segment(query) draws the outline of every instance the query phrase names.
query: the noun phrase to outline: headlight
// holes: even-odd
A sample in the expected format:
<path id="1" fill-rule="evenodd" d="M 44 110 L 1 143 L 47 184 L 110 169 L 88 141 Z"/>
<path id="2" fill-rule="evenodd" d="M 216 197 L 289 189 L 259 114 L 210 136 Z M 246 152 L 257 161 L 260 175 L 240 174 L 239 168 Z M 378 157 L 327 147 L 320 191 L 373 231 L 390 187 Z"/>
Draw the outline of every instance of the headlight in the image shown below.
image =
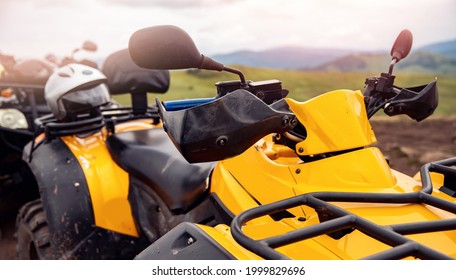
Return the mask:
<path id="1" fill-rule="evenodd" d="M 28 124 L 25 115 L 20 111 L 16 109 L 9 108 L 7 109 L 0 109 L 0 126 L 12 129 L 28 129 Z"/>

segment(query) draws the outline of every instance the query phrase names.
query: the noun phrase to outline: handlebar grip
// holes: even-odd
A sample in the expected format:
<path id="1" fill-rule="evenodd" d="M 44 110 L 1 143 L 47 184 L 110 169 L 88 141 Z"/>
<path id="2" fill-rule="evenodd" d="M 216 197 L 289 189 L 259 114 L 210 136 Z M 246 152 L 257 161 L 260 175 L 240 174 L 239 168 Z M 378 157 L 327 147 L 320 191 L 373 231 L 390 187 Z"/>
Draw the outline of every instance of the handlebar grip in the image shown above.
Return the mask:
<path id="1" fill-rule="evenodd" d="M 168 111 L 175 111 L 187 109 L 191 108 L 196 106 L 206 104 L 216 99 L 214 98 L 197 98 L 195 99 L 187 99 L 181 100 L 167 101 L 163 102 L 163 105 L 167 112 Z"/>

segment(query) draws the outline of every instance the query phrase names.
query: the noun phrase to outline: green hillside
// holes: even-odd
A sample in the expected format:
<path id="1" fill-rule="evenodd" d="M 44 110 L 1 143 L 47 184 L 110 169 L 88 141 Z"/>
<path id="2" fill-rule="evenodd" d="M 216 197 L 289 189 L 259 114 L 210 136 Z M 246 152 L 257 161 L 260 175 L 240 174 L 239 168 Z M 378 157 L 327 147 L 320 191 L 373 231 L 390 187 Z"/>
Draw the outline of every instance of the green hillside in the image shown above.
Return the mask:
<path id="1" fill-rule="evenodd" d="M 300 101 L 304 101 L 328 91 L 339 89 L 363 89 L 365 79 L 370 75 L 379 75 L 379 72 L 373 72 L 369 74 L 361 72 L 336 72 L 294 71 L 248 67 L 242 66 L 234 66 L 242 71 L 245 75 L 246 79 L 256 81 L 275 79 L 282 80 L 282 86 L 290 91 L 289 97 Z M 214 85 L 217 81 L 238 80 L 237 76 L 229 73 L 197 70 L 180 70 L 178 71 L 171 71 L 171 85 L 169 91 L 165 95 L 153 94 L 149 94 L 149 103 L 153 103 L 155 98 L 158 97 L 162 100 L 170 100 L 190 98 L 209 97 L 215 96 L 216 90 Z M 437 75 L 439 91 L 439 106 L 436 111 L 435 115 L 441 115 L 456 114 L 456 77 L 444 76 Z M 417 74 L 407 73 L 396 73 L 397 75 L 395 84 L 402 87 L 409 87 L 424 84 L 434 80 L 436 75 L 421 73 Z M 129 96 L 123 95 L 114 97 L 123 104 L 129 103 Z"/>
<path id="2" fill-rule="evenodd" d="M 425 46 L 419 49 L 425 51 L 442 55 L 443 56 L 451 57 L 456 60 L 456 40 L 452 40 L 452 41 L 441 42 Z"/>
<path id="3" fill-rule="evenodd" d="M 456 59 L 449 57 L 424 51 L 412 52 L 409 57 L 398 63 L 395 68 L 396 73 L 406 72 L 415 73 L 423 73 L 456 76 Z M 328 63 L 322 65 L 314 69 L 318 71 L 331 71 L 342 72 L 351 71 L 374 72 L 378 72 L 386 70 L 391 57 L 387 54 L 379 53 L 362 53 L 360 54 L 353 54 L 342 57 Z"/>
<path id="4" fill-rule="evenodd" d="M 420 72 L 435 73 L 452 76 L 456 76 L 456 59 L 442 55 L 434 54 L 427 52 L 420 51 L 413 54 L 405 60 L 400 62 L 398 69 L 409 72 Z"/>

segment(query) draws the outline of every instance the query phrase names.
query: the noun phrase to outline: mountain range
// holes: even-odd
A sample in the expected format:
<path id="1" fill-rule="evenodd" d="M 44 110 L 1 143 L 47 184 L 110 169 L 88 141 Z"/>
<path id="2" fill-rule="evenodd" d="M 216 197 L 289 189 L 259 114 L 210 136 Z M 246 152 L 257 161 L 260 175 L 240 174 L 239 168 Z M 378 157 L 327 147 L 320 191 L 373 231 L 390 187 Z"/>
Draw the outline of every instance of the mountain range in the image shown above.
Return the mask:
<path id="1" fill-rule="evenodd" d="M 216 60 L 228 65 L 233 64 L 250 66 L 255 67 L 285 69 L 294 69 L 314 71 L 355 71 L 372 72 L 385 71 L 389 65 L 390 58 L 388 51 L 372 52 L 355 51 L 347 49 L 320 49 L 300 47 L 292 47 L 286 46 L 263 51 L 248 51 L 246 50 L 212 56 Z M 456 75 L 456 40 L 455 40 L 428 45 L 417 49 L 413 49 L 408 57 L 399 63 L 396 68 L 399 71 L 430 73 L 445 75 Z"/>

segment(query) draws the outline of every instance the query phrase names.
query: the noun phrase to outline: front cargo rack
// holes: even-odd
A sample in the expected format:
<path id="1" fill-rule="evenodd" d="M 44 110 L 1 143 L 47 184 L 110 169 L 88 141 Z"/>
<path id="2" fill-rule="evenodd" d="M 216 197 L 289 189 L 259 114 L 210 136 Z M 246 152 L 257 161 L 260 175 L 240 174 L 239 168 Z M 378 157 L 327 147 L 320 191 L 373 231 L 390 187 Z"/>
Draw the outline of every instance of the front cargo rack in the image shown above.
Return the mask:
<path id="1" fill-rule="evenodd" d="M 51 114 L 46 115 L 36 119 L 34 125 L 38 128 L 34 135 L 37 135 L 43 132 L 46 134 L 46 139 L 50 140 L 58 137 L 88 133 L 93 131 L 97 131 L 103 127 L 107 128 L 109 132 L 115 133 L 115 125 L 121 123 L 137 119 L 151 119 L 152 123 L 157 124 L 160 120 L 157 107 L 155 106 L 149 106 L 146 111 L 139 113 L 141 114 L 136 113 L 132 107 L 107 107 L 101 109 L 101 115 L 97 116 L 88 116 L 77 121 L 65 122 L 60 122 Z"/>
<path id="2" fill-rule="evenodd" d="M 353 192 L 318 192 L 301 195 L 269 204 L 262 205 L 245 211 L 235 217 L 231 224 L 232 237 L 241 245 L 247 249 L 266 259 L 290 259 L 273 248 L 284 246 L 325 234 L 329 235 L 336 232 L 349 231 L 356 229 L 373 238 L 392 247 L 388 249 L 362 258 L 366 260 L 378 260 L 401 259 L 408 257 L 413 257 L 421 259 L 453 259 L 452 257 L 437 251 L 405 236 L 406 235 L 451 230 L 456 230 L 456 218 L 434 221 L 408 223 L 382 226 L 354 214 L 334 205 L 328 202 L 349 202 L 403 204 L 425 204 L 456 214 L 456 204 L 432 195 L 433 187 L 430 172 L 442 174 L 446 181 L 453 181 L 456 177 L 456 157 L 425 164 L 421 169 L 422 190 L 416 192 L 401 194 L 376 194 Z M 251 220 L 264 216 L 269 215 L 302 205 L 306 205 L 332 218 L 314 225 L 292 231 L 288 233 L 259 240 L 255 240 L 247 236 L 242 230 L 242 226 Z"/>
<path id="3" fill-rule="evenodd" d="M 121 107 L 117 106 L 110 106 L 99 109 L 101 113 L 97 116 L 88 116 L 82 117 L 78 120 L 69 122 L 59 122 L 51 113 L 38 118 L 34 120 L 35 126 L 35 130 L 33 134 L 33 139 L 36 139 L 41 133 L 45 134 L 45 138 L 37 142 L 32 140 L 28 160 L 31 161 L 34 152 L 43 142 L 52 140 L 59 137 L 88 134 L 99 131 L 103 128 L 106 128 L 109 133 L 115 133 L 115 125 L 133 120 L 142 119 L 150 119 L 152 124 L 158 124 L 160 121 L 160 117 L 158 113 L 158 108 L 154 105 L 150 106 L 146 106 L 144 110 L 137 111 L 134 106 L 125 106 Z"/>

